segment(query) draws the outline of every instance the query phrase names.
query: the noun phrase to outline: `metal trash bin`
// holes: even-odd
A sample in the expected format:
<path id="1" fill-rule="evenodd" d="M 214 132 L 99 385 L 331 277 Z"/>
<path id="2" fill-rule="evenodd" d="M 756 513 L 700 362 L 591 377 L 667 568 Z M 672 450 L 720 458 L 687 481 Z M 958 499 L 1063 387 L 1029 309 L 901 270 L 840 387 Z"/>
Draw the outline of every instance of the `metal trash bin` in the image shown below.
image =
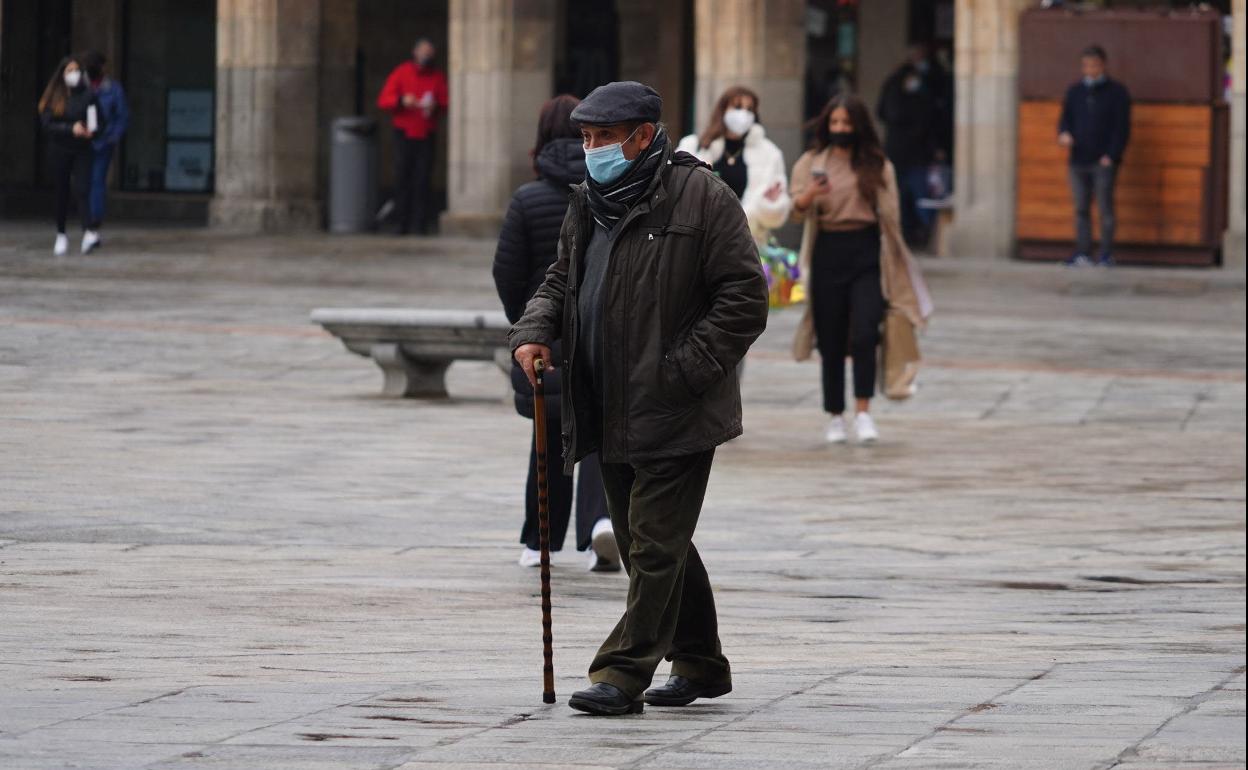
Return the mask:
<path id="1" fill-rule="evenodd" d="M 366 117 L 341 117 L 334 120 L 331 127 L 331 149 L 329 189 L 329 230 L 333 233 L 355 233 L 370 230 L 377 207 L 377 164 L 378 146 L 376 121 Z"/>

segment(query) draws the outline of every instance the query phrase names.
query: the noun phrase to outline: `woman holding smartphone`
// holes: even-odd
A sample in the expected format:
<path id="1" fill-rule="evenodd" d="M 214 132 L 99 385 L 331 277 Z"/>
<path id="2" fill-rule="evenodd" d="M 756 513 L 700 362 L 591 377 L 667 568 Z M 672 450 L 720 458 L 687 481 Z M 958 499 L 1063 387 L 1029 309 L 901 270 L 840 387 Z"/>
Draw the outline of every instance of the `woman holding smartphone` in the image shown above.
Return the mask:
<path id="1" fill-rule="evenodd" d="M 68 249 L 66 226 L 71 191 L 83 221 L 84 233 L 82 250 L 84 254 L 98 238 L 90 213 L 88 196 L 93 160 L 92 137 L 98 128 L 98 110 L 95 97 L 79 61 L 71 56 L 61 61 L 46 88 L 38 104 L 41 123 L 48 136 L 49 163 L 54 181 L 56 196 L 56 219 L 57 233 L 54 245 L 54 256 L 64 255 Z"/>
<path id="2" fill-rule="evenodd" d="M 875 441 L 880 434 L 868 410 L 875 392 L 880 326 L 889 305 L 903 312 L 918 327 L 931 309 L 918 269 L 901 236 L 900 209 L 895 172 L 884 153 L 866 105 L 856 95 L 835 96 L 812 123 L 813 147 L 799 158 L 792 173 L 793 219 L 805 222 L 801 259 L 810 303 L 793 349 L 799 361 L 809 357 L 813 344 L 817 344 L 822 364 L 823 407 L 832 416 L 824 436 L 829 443 L 845 443 L 852 433 L 862 444 Z M 852 427 L 845 415 L 845 354 L 852 358 L 855 414 Z"/>

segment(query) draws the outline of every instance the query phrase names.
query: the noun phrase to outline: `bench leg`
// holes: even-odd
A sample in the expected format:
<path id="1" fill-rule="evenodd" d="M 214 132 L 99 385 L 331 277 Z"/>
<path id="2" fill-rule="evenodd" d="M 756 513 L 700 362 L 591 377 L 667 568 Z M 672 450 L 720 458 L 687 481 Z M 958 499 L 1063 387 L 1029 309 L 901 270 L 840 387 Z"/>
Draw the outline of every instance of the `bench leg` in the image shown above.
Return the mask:
<path id="1" fill-rule="evenodd" d="M 374 344 L 370 350 L 370 356 L 382 370 L 384 375 L 383 395 L 391 397 L 436 398 L 449 398 L 445 383 L 445 374 L 451 361 L 419 361 L 408 357 L 397 344 Z"/>

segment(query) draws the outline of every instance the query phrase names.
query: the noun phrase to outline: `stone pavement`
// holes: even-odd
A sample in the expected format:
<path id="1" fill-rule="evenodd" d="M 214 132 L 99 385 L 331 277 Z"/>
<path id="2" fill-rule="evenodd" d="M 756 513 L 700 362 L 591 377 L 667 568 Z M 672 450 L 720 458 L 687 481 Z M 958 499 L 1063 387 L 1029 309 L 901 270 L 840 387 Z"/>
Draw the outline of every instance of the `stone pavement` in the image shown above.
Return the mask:
<path id="1" fill-rule="evenodd" d="M 505 381 L 489 363 L 452 366 L 447 403 L 380 399 L 380 372 L 305 321 L 313 306 L 494 307 L 487 242 L 359 237 L 240 238 L 185 230 L 114 230 L 99 255 L 52 260 L 46 227 L 0 225 L 0 768 L 676 768 L 1225 768 L 1245 766 L 1245 310 L 1243 273 L 1152 270 L 1066 271 L 1046 266 L 927 262 L 939 312 L 923 342 L 928 361 L 916 399 L 877 408 L 883 440 L 874 448 L 822 446 L 816 371 L 785 356 L 795 313 L 780 312 L 746 364 L 746 436 L 720 450 L 697 540 L 716 586 L 724 646 L 734 665 L 736 690 L 726 698 L 609 721 L 576 715 L 565 704 L 624 602 L 623 578 L 584 572 L 580 554 L 558 553 L 554 573 L 557 705 L 542 706 L 537 573 L 515 566 L 529 427 L 509 406 Z"/>

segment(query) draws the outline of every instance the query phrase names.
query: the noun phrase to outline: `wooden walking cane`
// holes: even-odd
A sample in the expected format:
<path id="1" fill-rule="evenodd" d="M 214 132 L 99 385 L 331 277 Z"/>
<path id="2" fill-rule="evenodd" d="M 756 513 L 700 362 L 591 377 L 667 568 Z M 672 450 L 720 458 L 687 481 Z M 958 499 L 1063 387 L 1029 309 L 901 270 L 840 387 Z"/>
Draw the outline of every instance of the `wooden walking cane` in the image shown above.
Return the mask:
<path id="1" fill-rule="evenodd" d="M 550 536 L 547 459 L 548 455 L 547 428 L 543 378 L 546 364 L 540 357 L 534 361 L 535 374 L 534 407 L 537 466 L 541 596 L 544 664 L 543 669 L 543 702 L 549 704 L 556 703 L 554 686 L 552 621 L 550 579 Z"/>

